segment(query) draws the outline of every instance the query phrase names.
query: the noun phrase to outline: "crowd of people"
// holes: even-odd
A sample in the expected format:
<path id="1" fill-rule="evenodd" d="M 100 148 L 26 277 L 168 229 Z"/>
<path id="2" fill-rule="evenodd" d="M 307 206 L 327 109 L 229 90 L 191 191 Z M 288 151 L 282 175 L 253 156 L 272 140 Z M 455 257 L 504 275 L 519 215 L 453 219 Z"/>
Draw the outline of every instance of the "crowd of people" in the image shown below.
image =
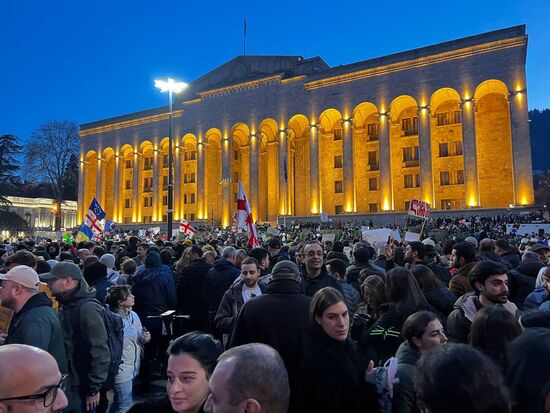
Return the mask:
<path id="1" fill-rule="evenodd" d="M 245 240 L 220 230 L 194 239 L 150 239 L 128 234 L 83 243 L 25 238 L 0 245 L 0 378 L 0 412 L 232 412 L 480 412 L 550 412 L 550 302 L 550 276 L 548 234 L 512 237 L 495 230 L 506 221 L 502 218 L 440 219 L 430 224 L 441 229 L 453 226 L 470 229 L 461 236 L 401 243 L 395 240 L 370 244 L 356 236 L 351 226 L 340 225 L 340 239 L 323 242 L 319 225 L 293 224 L 293 229 L 265 238 L 261 247 L 250 248 Z M 152 379 L 160 372 L 166 380 L 166 392 L 152 393 Z"/>

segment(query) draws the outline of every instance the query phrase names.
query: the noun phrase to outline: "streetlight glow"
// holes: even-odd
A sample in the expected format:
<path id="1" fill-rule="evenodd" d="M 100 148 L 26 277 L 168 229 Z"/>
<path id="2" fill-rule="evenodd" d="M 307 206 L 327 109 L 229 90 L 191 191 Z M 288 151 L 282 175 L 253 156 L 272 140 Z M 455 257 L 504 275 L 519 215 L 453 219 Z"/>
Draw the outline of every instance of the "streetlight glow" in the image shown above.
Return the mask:
<path id="1" fill-rule="evenodd" d="M 169 78 L 166 80 L 155 80 L 154 86 L 162 92 L 171 92 L 177 94 L 184 90 L 188 85 L 187 83 L 183 82 L 176 82 L 173 78 Z"/>

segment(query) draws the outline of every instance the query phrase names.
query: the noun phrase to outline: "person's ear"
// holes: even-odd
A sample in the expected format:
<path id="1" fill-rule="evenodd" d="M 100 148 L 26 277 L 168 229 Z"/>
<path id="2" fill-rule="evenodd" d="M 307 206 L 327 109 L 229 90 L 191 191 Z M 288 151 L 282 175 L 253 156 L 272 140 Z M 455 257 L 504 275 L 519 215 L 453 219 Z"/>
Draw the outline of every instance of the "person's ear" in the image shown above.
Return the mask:
<path id="1" fill-rule="evenodd" d="M 421 339 L 420 339 L 416 337 L 412 337 L 412 340 L 415 345 L 418 349 L 422 347 L 422 343 Z"/>
<path id="2" fill-rule="evenodd" d="M 260 413 L 261 411 L 261 407 L 260 403 L 256 400 L 252 398 L 249 398 L 242 402 L 243 409 L 241 411 L 244 413 Z"/>
<path id="3" fill-rule="evenodd" d="M 320 325 L 321 323 L 322 318 L 317 315 L 315 315 L 315 319 L 316 323 Z"/>

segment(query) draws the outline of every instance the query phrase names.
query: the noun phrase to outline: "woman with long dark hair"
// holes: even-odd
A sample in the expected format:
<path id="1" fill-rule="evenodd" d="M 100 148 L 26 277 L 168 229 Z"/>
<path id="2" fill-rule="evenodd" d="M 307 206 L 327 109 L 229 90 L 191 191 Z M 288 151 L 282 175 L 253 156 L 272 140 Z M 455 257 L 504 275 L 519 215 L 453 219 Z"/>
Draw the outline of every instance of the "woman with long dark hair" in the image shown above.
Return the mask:
<path id="1" fill-rule="evenodd" d="M 442 317 L 446 318 L 453 310 L 456 297 L 443 283 L 436 275 L 431 268 L 425 265 L 417 264 L 412 267 L 411 271 L 423 293 L 423 294 L 427 301 Z"/>
<path id="2" fill-rule="evenodd" d="M 310 307 L 310 318 L 313 325 L 298 374 L 297 381 L 298 385 L 295 397 L 298 411 L 304 412 L 331 413 L 339 411 L 351 413 L 377 412 L 378 408 L 376 394 L 374 386 L 366 381 L 367 364 L 358 352 L 354 343 L 349 336 L 349 314 L 342 294 L 337 290 L 331 287 L 325 287 L 314 294 Z"/>

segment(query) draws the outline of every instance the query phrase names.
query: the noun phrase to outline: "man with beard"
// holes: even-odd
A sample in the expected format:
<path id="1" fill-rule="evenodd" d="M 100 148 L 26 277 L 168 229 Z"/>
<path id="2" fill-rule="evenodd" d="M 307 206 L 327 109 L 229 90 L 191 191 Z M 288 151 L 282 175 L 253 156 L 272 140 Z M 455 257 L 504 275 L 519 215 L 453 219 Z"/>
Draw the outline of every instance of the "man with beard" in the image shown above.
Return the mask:
<path id="1" fill-rule="evenodd" d="M 110 359 L 107 334 L 103 318 L 103 309 L 101 305 L 95 298 L 96 290 L 87 284 L 78 266 L 70 262 L 59 262 L 49 273 L 41 274 L 41 278 L 46 281 L 52 293 L 61 305 L 61 309 L 59 315 L 61 323 L 69 365 L 69 378 L 67 388 L 67 394 L 69 401 L 68 412 L 84 412 L 94 410 L 100 403 L 100 388 L 107 378 Z"/>
<path id="2" fill-rule="evenodd" d="M 458 270 L 451 279 L 449 283 L 449 290 L 454 293 L 456 297 L 461 297 L 466 293 L 471 291 L 471 283 L 469 283 L 469 273 L 477 263 L 478 260 L 476 254 L 477 252 L 474 246 L 468 242 L 460 242 L 452 246 L 452 260 L 451 267 Z"/>
<path id="3" fill-rule="evenodd" d="M 251 257 L 246 257 L 241 264 L 241 273 L 240 280 L 228 290 L 225 293 L 223 297 L 214 320 L 215 327 L 220 332 L 224 334 L 224 345 L 227 340 L 228 335 L 231 333 L 233 326 L 240 310 L 244 304 L 251 299 L 261 295 L 266 291 L 267 284 L 258 281 L 260 273 L 260 266 L 257 260 Z"/>
<path id="4" fill-rule="evenodd" d="M 468 277 L 470 285 L 473 291 L 465 294 L 455 304 L 455 308 L 448 317 L 447 325 L 448 337 L 451 342 L 463 343 L 467 343 L 468 338 L 472 322 L 476 313 L 483 307 L 496 306 L 500 306 L 519 318 L 520 312 L 514 303 L 508 300 L 509 291 L 508 284 L 507 268 L 501 264 L 488 260 L 480 262 L 474 266 L 470 272 Z"/>
<path id="5" fill-rule="evenodd" d="M 303 293 L 311 297 L 320 289 L 329 286 L 341 291 L 341 288 L 336 279 L 329 274 L 324 264 L 324 255 L 322 245 L 317 241 L 310 241 L 304 246 L 305 264 L 303 269 L 301 285 L 302 287 Z"/>

